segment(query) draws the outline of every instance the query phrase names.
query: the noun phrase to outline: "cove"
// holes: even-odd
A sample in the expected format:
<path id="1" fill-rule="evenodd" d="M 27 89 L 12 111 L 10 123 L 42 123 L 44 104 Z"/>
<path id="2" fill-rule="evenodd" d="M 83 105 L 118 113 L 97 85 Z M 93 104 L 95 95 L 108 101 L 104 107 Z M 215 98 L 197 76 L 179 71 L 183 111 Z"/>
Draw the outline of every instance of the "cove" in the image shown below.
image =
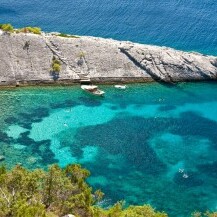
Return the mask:
<path id="1" fill-rule="evenodd" d="M 203 211 L 210 210 L 214 212 L 217 208 L 216 194 L 217 190 L 216 180 L 217 176 L 217 136 L 216 132 L 217 126 L 217 82 L 201 83 L 182 83 L 172 86 L 167 86 L 155 83 L 128 85 L 127 90 L 119 90 L 111 86 L 100 86 L 106 93 L 105 97 L 96 97 L 83 92 L 78 86 L 64 87 L 31 87 L 0 90 L 1 115 L 0 122 L 0 154 L 6 159 L 0 162 L 10 168 L 18 163 L 30 169 L 37 168 L 46 168 L 49 164 L 57 163 L 62 166 L 72 163 L 79 163 L 91 171 L 91 175 L 88 181 L 91 186 L 102 189 L 106 196 L 102 203 L 105 207 L 119 200 L 125 200 L 127 204 L 141 204 L 148 203 L 159 210 L 163 210 L 173 217 L 178 216 L 189 216 L 194 210 Z"/>

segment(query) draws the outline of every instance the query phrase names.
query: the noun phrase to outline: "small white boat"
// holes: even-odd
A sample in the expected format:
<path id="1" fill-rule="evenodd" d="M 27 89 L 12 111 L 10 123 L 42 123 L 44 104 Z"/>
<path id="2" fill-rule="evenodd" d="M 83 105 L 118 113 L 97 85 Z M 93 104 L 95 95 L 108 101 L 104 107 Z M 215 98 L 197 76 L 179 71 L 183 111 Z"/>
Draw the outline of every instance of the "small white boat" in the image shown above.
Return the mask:
<path id="1" fill-rule="evenodd" d="M 92 95 L 103 96 L 105 92 L 99 89 L 98 86 L 94 85 L 81 85 L 81 89 L 82 89 L 88 92 L 94 94 Z"/>
<path id="2" fill-rule="evenodd" d="M 118 89 L 126 89 L 126 85 L 115 85 L 114 87 Z"/>

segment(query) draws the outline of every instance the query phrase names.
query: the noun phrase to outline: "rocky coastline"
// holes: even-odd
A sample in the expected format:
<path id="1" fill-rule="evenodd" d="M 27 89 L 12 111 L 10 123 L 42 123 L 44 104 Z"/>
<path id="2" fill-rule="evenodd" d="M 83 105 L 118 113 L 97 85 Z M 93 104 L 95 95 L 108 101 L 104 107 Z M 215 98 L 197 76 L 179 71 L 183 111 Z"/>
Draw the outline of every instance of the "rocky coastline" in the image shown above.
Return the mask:
<path id="1" fill-rule="evenodd" d="M 194 52 L 185 52 L 176 50 L 171 48 L 148 45 L 139 44 L 126 41 L 118 41 L 111 39 L 106 39 L 87 36 L 71 36 L 63 37 L 56 33 L 43 33 L 39 34 L 25 33 L 10 33 L 0 30 L 0 86 L 10 86 L 60 84 L 87 83 L 101 83 L 99 84 L 109 83 L 148 82 L 153 81 L 172 83 L 184 81 L 192 81 L 217 80 L 217 57 L 205 55 Z M 58 60 L 60 67 L 60 71 L 54 71 L 52 68 L 52 60 Z"/>

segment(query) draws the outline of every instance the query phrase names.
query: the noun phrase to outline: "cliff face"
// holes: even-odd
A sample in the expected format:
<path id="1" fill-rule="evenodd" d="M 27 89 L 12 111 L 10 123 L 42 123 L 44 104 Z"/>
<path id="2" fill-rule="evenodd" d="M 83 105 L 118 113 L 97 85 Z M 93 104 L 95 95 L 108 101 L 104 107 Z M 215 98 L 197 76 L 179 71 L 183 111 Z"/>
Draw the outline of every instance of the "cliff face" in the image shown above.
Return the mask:
<path id="1" fill-rule="evenodd" d="M 66 82 L 95 81 L 99 82 L 128 81 L 149 81 L 153 80 L 171 82 L 193 80 L 208 80 L 217 78 L 217 57 L 207 56 L 197 53 L 191 53 L 174 50 L 169 48 L 145 45 L 128 42 L 122 42 L 109 39 L 96 38 L 92 37 L 66 38 L 50 34 L 45 34 L 39 35 L 19 33 L 8 34 L 0 31 L 0 85 L 14 85 L 18 83 L 43 83 Z M 57 74 L 51 70 L 53 56 L 61 62 L 61 71 Z"/>

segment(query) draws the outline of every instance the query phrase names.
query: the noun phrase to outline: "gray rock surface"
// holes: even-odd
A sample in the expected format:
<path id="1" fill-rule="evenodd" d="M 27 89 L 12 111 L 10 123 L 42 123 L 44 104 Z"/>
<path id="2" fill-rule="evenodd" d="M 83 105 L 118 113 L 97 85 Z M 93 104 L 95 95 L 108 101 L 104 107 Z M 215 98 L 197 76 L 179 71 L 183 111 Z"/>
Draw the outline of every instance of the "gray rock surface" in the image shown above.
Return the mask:
<path id="1" fill-rule="evenodd" d="M 76 38 L 67 38 L 49 34 L 35 35 L 30 33 L 26 34 L 22 33 L 17 34 L 15 33 L 9 34 L 4 32 L 0 32 L 0 85 L 40 84 L 45 83 L 69 83 L 85 81 L 102 82 L 142 82 L 154 80 L 168 82 L 217 79 L 217 57 L 204 55 L 197 53 L 184 52 L 175 50 L 170 48 L 146 45 L 139 44 L 128 42 L 116 41 L 111 39 L 107 39 L 83 36 Z M 51 68 L 53 56 L 61 61 L 61 70 L 59 74 L 52 72 Z"/>

